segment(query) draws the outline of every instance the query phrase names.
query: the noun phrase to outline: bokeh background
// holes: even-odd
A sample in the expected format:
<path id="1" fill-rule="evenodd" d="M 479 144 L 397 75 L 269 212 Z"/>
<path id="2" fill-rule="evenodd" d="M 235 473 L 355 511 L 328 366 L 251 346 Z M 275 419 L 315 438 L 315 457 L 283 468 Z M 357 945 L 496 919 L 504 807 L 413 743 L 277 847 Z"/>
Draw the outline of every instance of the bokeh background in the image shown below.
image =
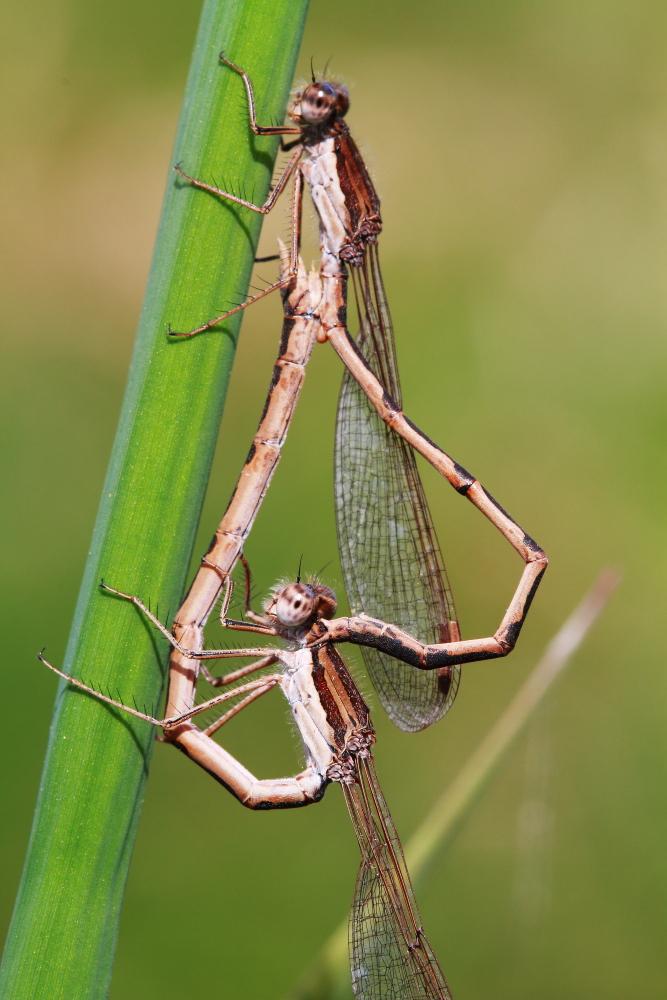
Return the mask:
<path id="1" fill-rule="evenodd" d="M 665 329 L 667 322 L 667 9 L 653 0 L 426 0 L 419 4 L 313 0 L 299 69 L 324 65 L 353 92 L 350 119 L 383 198 L 382 254 L 395 322 L 407 411 L 428 433 L 476 475 L 547 550 L 552 563 L 516 653 L 508 661 L 468 666 L 455 708 L 440 726 L 416 736 L 399 733 L 376 710 L 378 770 L 400 832 L 407 837 L 510 699 L 548 640 L 605 563 L 621 566 L 625 578 L 603 619 L 419 895 L 424 921 L 457 1000 L 665 997 L 667 860 L 664 607 Z M 9 921 L 30 828 L 56 683 L 34 660 L 43 644 L 57 663 L 62 657 L 117 419 L 200 5 L 198 0 L 27 1 L 0 9 L 2 124 L 2 472 L 3 590 L 0 923 Z M 111 997 L 173 1000 L 191 992 L 237 1000 L 282 997 L 349 906 L 357 863 L 356 847 L 337 787 L 316 808 L 262 815 L 245 811 L 205 774 L 167 747 L 156 748 L 125 902 Z M 333 425 L 340 370 L 332 351 L 317 349 L 284 458 L 247 548 L 261 591 L 303 562 L 339 586 L 331 491 Z M 466 636 L 494 630 L 521 571 L 519 559 L 474 510 L 427 472 L 426 480 Z M 281 319 L 278 300 L 260 304 L 246 316 L 196 552 L 201 552 L 224 506 L 255 428 L 275 353 Z M 228 726 L 224 743 L 261 777 L 295 772 L 299 750 L 278 692 Z M 286 221 L 281 211 L 262 237 L 267 254 Z"/>

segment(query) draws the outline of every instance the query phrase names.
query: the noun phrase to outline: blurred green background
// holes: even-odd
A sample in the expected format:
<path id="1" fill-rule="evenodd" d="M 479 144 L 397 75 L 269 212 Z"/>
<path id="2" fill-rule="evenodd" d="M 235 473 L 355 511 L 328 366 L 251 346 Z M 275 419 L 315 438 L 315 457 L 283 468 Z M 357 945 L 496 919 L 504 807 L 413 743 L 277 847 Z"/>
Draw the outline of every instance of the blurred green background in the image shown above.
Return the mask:
<path id="1" fill-rule="evenodd" d="M 376 710 L 379 776 L 404 840 L 507 703 L 541 650 L 604 563 L 621 566 L 625 580 L 597 629 L 419 896 L 424 922 L 457 1000 L 665 997 L 666 894 L 664 575 L 665 328 L 667 317 L 667 9 L 650 0 L 398 2 L 312 0 L 299 69 L 306 76 L 311 58 L 352 89 L 351 123 L 383 198 L 382 254 L 395 322 L 407 413 L 476 476 L 547 550 L 552 563 L 516 653 L 508 661 L 467 666 L 454 711 L 440 726 L 416 736 L 400 733 Z M 62 657 L 123 391 L 199 9 L 198 1 L 28 2 L 0 9 L 2 121 L 3 469 L 3 725 L 0 919 L 7 927 L 26 848 L 56 684 L 34 657 L 43 644 L 56 664 Z M 282 997 L 345 912 L 353 889 L 358 853 L 337 787 L 314 809 L 252 815 L 173 749 L 156 748 L 122 919 L 112 999 L 175 1000 L 187 991 L 239 1000 Z M 261 590 L 303 562 L 339 588 L 332 503 L 332 442 L 340 367 L 331 349 L 317 349 L 282 464 L 246 549 Z M 494 630 L 521 571 L 520 560 L 479 515 L 427 471 L 425 477 L 466 636 Z M 275 298 L 246 314 L 197 550 L 200 555 L 217 522 L 254 432 L 277 346 L 281 308 Z M 293 773 L 301 764 L 285 706 L 276 692 L 229 726 L 224 743 L 261 777 Z M 262 236 L 263 253 L 287 227 L 280 209 Z"/>

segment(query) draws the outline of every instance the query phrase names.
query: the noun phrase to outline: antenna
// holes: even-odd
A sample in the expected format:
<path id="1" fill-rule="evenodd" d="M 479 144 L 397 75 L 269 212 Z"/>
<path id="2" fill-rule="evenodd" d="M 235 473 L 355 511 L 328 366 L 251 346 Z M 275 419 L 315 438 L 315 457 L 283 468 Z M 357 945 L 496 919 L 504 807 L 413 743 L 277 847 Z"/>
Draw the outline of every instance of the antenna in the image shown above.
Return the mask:
<path id="1" fill-rule="evenodd" d="M 319 579 L 324 570 L 334 561 L 331 559 L 320 569 L 316 575 L 318 579 Z"/>

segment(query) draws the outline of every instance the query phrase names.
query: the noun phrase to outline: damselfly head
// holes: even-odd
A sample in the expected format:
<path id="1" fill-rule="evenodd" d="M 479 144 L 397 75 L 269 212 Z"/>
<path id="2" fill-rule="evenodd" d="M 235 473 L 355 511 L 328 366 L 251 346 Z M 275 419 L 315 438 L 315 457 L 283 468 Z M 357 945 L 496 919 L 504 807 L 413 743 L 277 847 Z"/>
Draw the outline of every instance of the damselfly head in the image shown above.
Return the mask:
<path id="1" fill-rule="evenodd" d="M 315 596 L 306 585 L 299 583 L 294 583 L 285 587 L 277 597 L 274 610 L 279 623 L 287 627 L 297 627 L 303 625 L 313 614 L 315 607 Z"/>
<path id="2" fill-rule="evenodd" d="M 316 81 L 306 86 L 301 93 L 296 95 L 291 117 L 295 120 L 307 125 L 319 126 L 335 115 L 343 117 L 349 108 L 350 100 L 348 90 L 342 85 L 337 83 L 321 81 Z"/>
<path id="3" fill-rule="evenodd" d="M 334 592 L 329 588 L 316 582 L 312 581 L 307 584 L 299 583 L 290 583 L 275 590 L 270 601 L 265 605 L 265 609 L 268 614 L 276 618 L 279 624 L 287 628 L 298 628 L 304 625 L 309 621 L 321 617 L 328 617 L 334 613 L 336 608 L 336 598 Z"/>

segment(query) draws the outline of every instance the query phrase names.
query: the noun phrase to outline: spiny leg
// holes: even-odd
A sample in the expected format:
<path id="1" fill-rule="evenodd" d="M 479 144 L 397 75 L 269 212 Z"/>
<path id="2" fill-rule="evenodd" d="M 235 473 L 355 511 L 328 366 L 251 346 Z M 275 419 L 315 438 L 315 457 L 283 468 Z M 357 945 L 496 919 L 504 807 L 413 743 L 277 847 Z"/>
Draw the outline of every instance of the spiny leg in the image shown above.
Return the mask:
<path id="1" fill-rule="evenodd" d="M 230 709 L 217 720 L 203 730 L 205 735 L 210 736 L 251 703 L 273 688 L 280 681 L 273 679 L 269 679 L 266 685 L 259 687 L 244 698 L 236 705 Z"/>
<path id="2" fill-rule="evenodd" d="M 254 95 L 252 84 L 246 72 L 226 57 L 224 52 L 220 52 L 219 57 L 223 63 L 224 63 L 240 75 L 244 82 L 247 95 L 251 129 L 257 135 L 269 135 L 302 134 L 302 128 L 297 126 L 263 126 L 257 125 Z"/>
<path id="3" fill-rule="evenodd" d="M 249 564 L 241 552 L 238 557 L 244 568 L 244 613 L 253 622 L 264 627 L 270 626 L 270 621 L 266 616 L 256 614 L 250 606 L 251 592 L 251 574 Z M 223 628 L 233 628 L 237 623 L 232 619 L 227 618 L 227 614 L 235 586 L 234 582 L 229 574 L 224 574 L 224 591 L 220 607 L 219 619 Z M 201 560 L 203 564 L 217 570 L 216 566 L 205 557 Z"/>
<path id="4" fill-rule="evenodd" d="M 220 687 L 225 686 L 251 673 L 269 666 L 280 661 L 277 656 L 272 654 L 252 664 L 248 665 L 230 673 L 220 677 L 213 676 L 203 663 L 200 669 L 200 673 L 209 684 L 214 687 Z"/>
<path id="5" fill-rule="evenodd" d="M 252 590 L 252 578 L 249 564 L 243 554 L 240 554 L 239 558 L 244 570 L 244 612 L 247 618 L 251 621 L 259 625 L 267 625 L 271 620 L 265 615 L 257 613 L 251 608 Z"/>
<path id="6" fill-rule="evenodd" d="M 99 700 L 125 711 L 134 716 L 150 723 L 158 727 L 162 727 L 162 721 L 128 706 L 99 692 L 76 678 L 63 672 L 46 660 L 41 651 L 38 655 L 38 659 L 51 670 L 65 680 L 82 690 L 94 696 Z"/>
<path id="7" fill-rule="evenodd" d="M 266 215 L 270 212 L 278 198 L 284 189 L 289 178 L 298 163 L 301 156 L 301 148 L 293 152 L 279 179 L 264 204 L 260 206 L 207 183 L 192 177 L 182 170 L 179 163 L 174 166 L 175 171 L 184 179 L 199 189 L 205 190 L 226 200 L 240 205 L 260 214 Z"/>
<path id="8" fill-rule="evenodd" d="M 187 332 L 179 332 L 168 329 L 169 336 L 176 338 L 187 338 L 206 331 L 274 291 L 288 285 L 294 278 L 298 271 L 298 253 L 300 242 L 301 216 L 303 185 L 301 171 L 297 170 L 294 181 L 294 190 L 292 208 L 292 230 L 291 249 L 288 269 L 284 271 L 279 280 L 260 292 L 250 297 L 244 302 L 228 311 L 192 330 Z M 179 170 L 182 176 L 198 186 L 264 214 L 263 207 L 256 206 L 190 178 Z M 295 153 L 290 163 L 294 160 Z"/>
<path id="9" fill-rule="evenodd" d="M 40 652 L 38 656 L 39 660 L 55 673 L 73 685 L 102 701 L 165 730 L 168 730 L 187 721 L 191 718 L 237 696 L 260 688 L 268 690 L 282 679 L 282 674 L 268 675 L 217 696 L 204 702 L 185 713 L 161 719 L 157 719 L 106 695 L 52 665 Z M 235 650 L 237 656 L 256 655 L 255 651 Z"/>
<path id="10" fill-rule="evenodd" d="M 220 611 L 220 619 L 222 623 L 226 618 L 229 607 L 234 590 L 235 585 L 230 575 L 226 576 Z"/>
<path id="11" fill-rule="evenodd" d="M 254 612 L 250 605 L 252 580 L 249 564 L 241 552 L 238 557 L 244 567 L 244 612 L 253 624 L 249 624 L 245 621 L 237 621 L 226 616 L 226 611 L 229 605 L 229 597 L 223 598 L 220 615 L 220 623 L 225 628 L 240 631 L 249 631 L 255 633 L 273 635 L 277 634 L 268 615 L 261 615 Z"/>
<path id="12" fill-rule="evenodd" d="M 248 682 L 205 701 L 186 712 L 164 721 L 163 728 L 173 728 L 214 707 L 240 695 L 259 690 L 263 693 L 282 681 L 282 673 L 264 676 L 253 681 Z"/>
<path id="13" fill-rule="evenodd" d="M 246 656 L 256 655 L 260 656 L 269 655 L 273 651 L 260 649 L 255 652 L 248 650 L 239 651 L 234 649 L 210 650 L 194 650 L 183 647 L 174 636 L 147 607 L 139 598 L 133 595 L 127 594 L 109 586 L 102 581 L 100 586 L 105 590 L 129 601 L 139 608 L 142 612 L 159 630 L 177 651 L 186 658 L 195 660 L 208 659 L 231 658 L 237 655 Z M 267 627 L 252 626 L 246 623 L 238 623 L 225 618 L 224 623 L 231 628 L 267 635 L 276 635 L 276 631 Z"/>

